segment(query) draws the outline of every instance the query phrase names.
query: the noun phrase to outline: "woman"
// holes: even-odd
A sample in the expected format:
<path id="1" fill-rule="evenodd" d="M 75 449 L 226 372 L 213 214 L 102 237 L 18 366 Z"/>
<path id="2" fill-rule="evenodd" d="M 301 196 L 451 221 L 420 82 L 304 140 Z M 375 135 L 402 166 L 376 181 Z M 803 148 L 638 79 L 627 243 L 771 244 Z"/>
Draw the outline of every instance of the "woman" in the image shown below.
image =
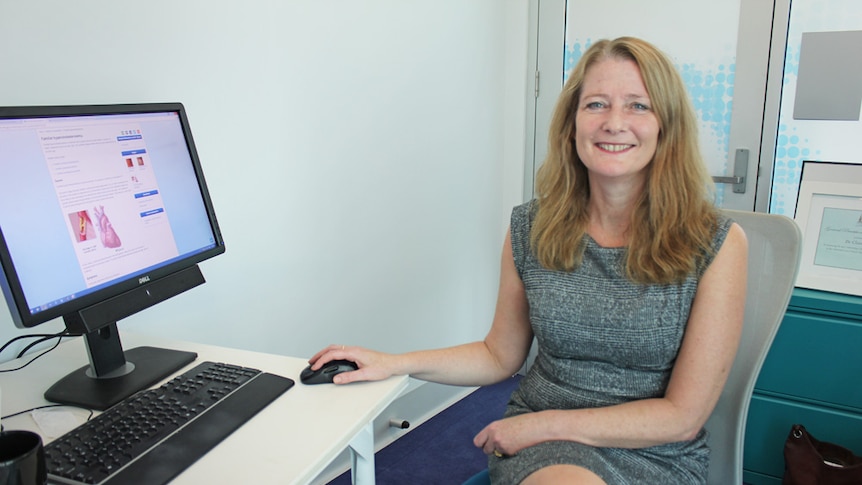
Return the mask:
<path id="1" fill-rule="evenodd" d="M 537 199 L 515 208 L 503 250 L 498 301 L 492 327 L 484 341 L 449 348 L 394 355 L 334 344 L 310 359 L 313 369 L 332 359 L 354 360 L 360 369 L 338 376 L 337 383 L 381 379 L 399 373 L 446 384 L 485 385 L 505 379 L 521 367 L 535 335 L 538 345 L 538 358 L 513 393 L 504 418 L 487 426 L 473 440 L 489 457 L 490 474 L 494 483 L 685 483 L 705 483 L 709 455 L 703 426 L 717 402 L 733 361 L 741 332 L 745 295 L 747 243 L 741 227 L 721 216 L 710 200 L 710 183 L 698 148 L 695 117 L 681 79 L 666 56 L 650 44 L 632 37 L 594 43 L 571 73 L 558 102 L 552 122 L 548 156 L 537 176 Z"/>

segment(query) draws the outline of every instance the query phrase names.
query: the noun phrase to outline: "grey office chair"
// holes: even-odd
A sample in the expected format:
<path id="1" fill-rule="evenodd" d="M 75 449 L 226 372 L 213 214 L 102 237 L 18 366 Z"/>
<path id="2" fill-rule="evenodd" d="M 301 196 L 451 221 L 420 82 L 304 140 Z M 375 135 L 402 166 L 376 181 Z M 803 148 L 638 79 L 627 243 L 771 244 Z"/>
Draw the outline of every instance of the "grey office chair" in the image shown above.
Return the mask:
<path id="1" fill-rule="evenodd" d="M 711 451 L 708 485 L 742 485 L 743 448 L 747 415 L 754 386 L 760 370 L 786 310 L 795 282 L 801 255 L 801 233 L 795 222 L 784 216 L 742 211 L 724 210 L 727 215 L 733 219 L 744 229 L 749 243 L 747 291 L 743 330 L 740 346 L 727 382 L 714 411 L 705 426 L 709 433 L 708 441 Z M 486 469 L 468 480 L 465 485 L 490 484 Z"/>
<path id="2" fill-rule="evenodd" d="M 742 211 L 724 210 L 726 214 L 737 222 L 746 233 L 749 245 L 747 291 L 743 331 L 739 349 L 724 389 L 715 409 L 706 424 L 711 452 L 708 485 L 742 485 L 743 447 L 748 409 L 756 380 L 786 310 L 795 283 L 801 256 L 801 232 L 794 221 L 784 216 Z"/>

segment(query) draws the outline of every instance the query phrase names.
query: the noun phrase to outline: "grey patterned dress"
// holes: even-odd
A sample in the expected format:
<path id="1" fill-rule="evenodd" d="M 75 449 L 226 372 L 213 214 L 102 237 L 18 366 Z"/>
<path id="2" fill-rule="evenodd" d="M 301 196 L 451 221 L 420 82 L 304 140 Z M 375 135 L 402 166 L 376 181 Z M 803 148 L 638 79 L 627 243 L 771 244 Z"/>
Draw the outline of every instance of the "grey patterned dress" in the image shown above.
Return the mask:
<path id="1" fill-rule="evenodd" d="M 583 265 L 571 273 L 543 269 L 528 247 L 531 222 L 530 202 L 514 208 L 511 219 L 511 235 L 515 265 L 526 289 L 531 324 L 538 342 L 538 357 L 512 395 L 505 416 L 550 409 L 571 409 L 607 406 L 639 399 L 659 397 L 664 394 L 681 342 L 699 280 L 712 257 L 701 262 L 698 270 L 681 284 L 641 285 L 630 282 L 623 273 L 625 248 L 603 248 L 587 235 Z M 709 453 L 706 443 L 706 433 L 702 430 L 694 440 L 638 449 L 598 448 L 572 442 L 556 441 L 542 443 L 505 458 L 489 457 L 490 476 L 494 484 L 516 484 L 538 469 L 555 464 L 576 464 L 591 470 L 610 484 L 705 484 Z M 722 245 L 732 221 L 722 217 L 713 240 L 715 251 Z"/>

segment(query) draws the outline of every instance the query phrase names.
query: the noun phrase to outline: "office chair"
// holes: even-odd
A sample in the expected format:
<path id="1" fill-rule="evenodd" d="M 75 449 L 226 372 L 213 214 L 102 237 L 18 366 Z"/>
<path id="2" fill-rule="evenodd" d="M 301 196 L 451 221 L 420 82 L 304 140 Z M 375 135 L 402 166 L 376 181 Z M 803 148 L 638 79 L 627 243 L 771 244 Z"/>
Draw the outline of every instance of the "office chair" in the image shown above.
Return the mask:
<path id="1" fill-rule="evenodd" d="M 748 410 L 755 383 L 787 307 L 795 283 L 801 256 L 801 232 L 794 221 L 784 216 L 742 211 L 724 210 L 726 214 L 737 222 L 746 233 L 749 245 L 747 291 L 743 329 L 740 345 L 726 384 L 715 408 L 705 426 L 709 434 L 708 443 L 711 450 L 708 485 L 742 485 L 743 448 Z"/>
<path id="2" fill-rule="evenodd" d="M 743 449 L 746 421 L 751 397 L 757 377 L 788 305 L 795 282 L 801 255 L 801 232 L 793 220 L 785 216 L 732 210 L 722 210 L 742 227 L 746 234 L 749 246 L 747 291 L 743 329 L 740 345 L 725 387 L 713 412 L 705 426 L 709 434 L 708 441 L 711 451 L 707 485 L 742 485 Z M 490 484 L 488 473 L 486 469 L 468 480 L 464 485 Z"/>

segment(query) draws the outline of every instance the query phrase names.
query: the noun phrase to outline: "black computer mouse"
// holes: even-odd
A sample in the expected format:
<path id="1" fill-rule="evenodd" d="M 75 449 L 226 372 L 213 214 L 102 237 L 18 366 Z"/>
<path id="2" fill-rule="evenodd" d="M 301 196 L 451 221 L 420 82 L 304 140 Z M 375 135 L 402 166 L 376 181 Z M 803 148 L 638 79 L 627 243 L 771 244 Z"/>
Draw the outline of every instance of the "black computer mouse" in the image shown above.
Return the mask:
<path id="1" fill-rule="evenodd" d="M 312 370 L 310 365 L 303 370 L 300 375 L 300 381 L 305 384 L 318 384 L 331 383 L 334 376 L 344 372 L 354 371 L 359 368 L 354 362 L 345 360 L 334 360 L 325 364 L 320 368 L 315 371 Z"/>

